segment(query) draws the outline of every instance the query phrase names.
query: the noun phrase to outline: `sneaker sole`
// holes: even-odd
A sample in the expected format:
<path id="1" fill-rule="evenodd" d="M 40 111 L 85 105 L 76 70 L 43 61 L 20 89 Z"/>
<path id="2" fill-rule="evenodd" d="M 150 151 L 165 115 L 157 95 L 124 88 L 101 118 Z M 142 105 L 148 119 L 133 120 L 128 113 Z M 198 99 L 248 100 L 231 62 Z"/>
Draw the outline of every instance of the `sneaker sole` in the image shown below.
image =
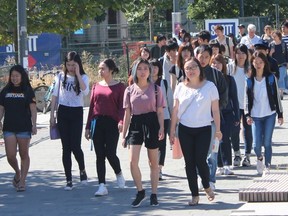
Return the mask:
<path id="1" fill-rule="evenodd" d="M 108 192 L 104 194 L 94 194 L 95 197 L 99 197 L 108 195 Z"/>
<path id="2" fill-rule="evenodd" d="M 157 207 L 155 206 L 159 206 L 159 204 L 155 205 L 157 204 L 150 204 L 150 206 Z"/>
<path id="3" fill-rule="evenodd" d="M 87 180 L 83 180 L 82 182 L 81 180 L 81 185 L 88 185 L 88 181 Z"/>
<path id="4" fill-rule="evenodd" d="M 68 188 L 67 186 L 67 188 L 65 187 L 64 189 L 65 191 L 69 191 L 73 190 L 74 187 L 69 188 L 71 187 Z"/>
<path id="5" fill-rule="evenodd" d="M 131 205 L 131 207 L 135 208 L 139 207 L 142 203 L 144 201 L 148 198 L 144 197 L 139 203 L 138 205 Z"/>

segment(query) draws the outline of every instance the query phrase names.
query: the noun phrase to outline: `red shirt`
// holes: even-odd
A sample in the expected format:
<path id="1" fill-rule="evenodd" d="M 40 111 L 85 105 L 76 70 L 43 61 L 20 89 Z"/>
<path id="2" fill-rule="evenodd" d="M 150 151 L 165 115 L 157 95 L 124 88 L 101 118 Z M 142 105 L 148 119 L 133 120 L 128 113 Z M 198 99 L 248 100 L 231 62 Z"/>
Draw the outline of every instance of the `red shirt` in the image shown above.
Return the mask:
<path id="1" fill-rule="evenodd" d="M 125 89 L 125 87 L 123 83 L 118 83 L 114 85 L 108 86 L 103 86 L 98 83 L 97 83 L 93 85 L 91 92 L 90 105 L 89 112 L 87 120 L 86 129 L 90 129 L 90 123 L 93 118 L 103 115 L 108 116 L 112 118 L 119 123 L 123 122 L 124 113 L 123 102 L 123 97 Z"/>

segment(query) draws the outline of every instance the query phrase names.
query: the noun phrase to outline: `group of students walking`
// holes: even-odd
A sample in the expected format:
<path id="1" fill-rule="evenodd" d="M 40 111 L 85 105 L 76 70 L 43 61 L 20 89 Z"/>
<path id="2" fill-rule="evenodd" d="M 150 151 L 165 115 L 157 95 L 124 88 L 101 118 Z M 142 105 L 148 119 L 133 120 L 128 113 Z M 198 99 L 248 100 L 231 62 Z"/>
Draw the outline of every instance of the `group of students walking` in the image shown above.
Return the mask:
<path id="1" fill-rule="evenodd" d="M 114 172 L 119 188 L 125 188 L 125 180 L 117 153 L 117 145 L 119 137 L 123 147 L 128 148 L 131 174 L 137 189 L 136 197 L 130 206 L 139 207 L 147 194 L 142 184 L 142 177 L 139 163 L 142 144 L 146 146 L 150 169 L 151 187 L 150 206 L 158 206 L 157 190 L 159 181 L 163 179 L 162 174 L 165 162 L 167 134 L 172 145 L 179 139 L 185 162 L 185 168 L 191 196 L 188 204 L 195 207 L 199 202 L 199 191 L 202 186 L 209 201 L 213 201 L 215 197 L 216 174 L 234 175 L 231 169 L 232 163 L 232 148 L 234 152 L 233 166 L 240 166 L 241 161 L 240 144 L 240 125 L 243 124 L 245 151 L 245 157 L 242 166 L 251 166 L 250 155 L 253 146 L 257 159 L 257 170 L 260 175 L 264 170 L 269 171 L 272 155 L 272 136 L 277 113 L 279 125 L 283 124 L 283 113 L 277 79 L 271 71 L 267 56 L 262 51 L 249 52 L 247 45 L 241 43 L 229 51 L 226 57 L 219 41 L 210 41 L 211 35 L 206 31 L 201 31 L 198 37 L 199 47 L 193 47 L 189 41 L 185 40 L 179 45 L 179 41 L 171 39 L 167 41 L 165 36 L 160 35 L 157 40 L 158 44 L 150 50 L 146 47 L 141 48 L 140 55 L 133 64 L 129 73 L 128 86 L 114 79 L 114 75 L 120 71 L 112 59 L 105 59 L 98 65 L 98 73 L 102 80 L 92 85 L 89 110 L 84 136 L 93 143 L 96 156 L 96 167 L 99 186 L 94 196 L 107 195 L 106 178 L 106 157 Z M 73 153 L 78 164 L 81 184 L 87 184 L 88 179 L 85 168 L 84 154 L 81 148 L 81 141 L 83 125 L 83 116 L 84 96 L 89 93 L 89 77 L 85 74 L 79 54 L 73 51 L 67 54 L 64 63 L 64 69 L 55 79 L 55 87 L 53 92 L 50 117 L 50 125 L 58 124 L 62 146 L 62 158 L 66 179 L 65 190 L 72 190 L 74 186 L 71 171 L 72 164 L 71 153 Z M 28 150 L 31 135 L 36 133 L 36 116 L 35 97 L 26 74 L 22 66 L 18 65 L 11 68 L 7 85 L 0 93 L 0 117 L 4 117 L 3 131 L 8 162 L 16 172 L 12 184 L 20 191 L 25 191 L 26 187 L 25 181 L 29 167 L 29 157 Z M 21 158 L 21 169 L 19 168 L 16 156 L 17 143 Z M 263 145 L 266 153 L 261 154 Z M 216 30 L 221 32 L 222 28 L 218 26 Z M 16 123 L 23 118 L 23 124 Z M 219 149 L 215 146 L 220 141 Z M 256 42 L 253 47 L 258 47 Z"/>

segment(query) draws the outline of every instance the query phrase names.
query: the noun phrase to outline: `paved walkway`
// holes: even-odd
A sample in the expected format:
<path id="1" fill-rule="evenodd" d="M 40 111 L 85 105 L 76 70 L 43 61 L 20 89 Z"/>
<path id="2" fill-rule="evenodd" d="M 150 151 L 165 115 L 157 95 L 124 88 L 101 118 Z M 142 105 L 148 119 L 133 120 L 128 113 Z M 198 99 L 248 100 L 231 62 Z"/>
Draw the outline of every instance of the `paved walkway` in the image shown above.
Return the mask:
<path id="1" fill-rule="evenodd" d="M 133 209 L 130 205 L 135 196 L 136 190 L 129 170 L 128 155 L 127 149 L 123 149 L 122 145 L 118 147 L 118 154 L 121 161 L 122 169 L 127 182 L 125 189 L 118 189 L 115 180 L 115 175 L 107 161 L 107 184 L 110 195 L 103 197 L 93 197 L 97 187 L 97 180 L 95 160 L 95 152 L 90 150 L 90 142 L 84 139 L 82 143 L 85 156 L 85 161 L 89 182 L 87 186 L 81 186 L 79 182 L 79 170 L 73 157 L 73 177 L 76 188 L 71 191 L 64 191 L 65 180 L 61 158 L 61 144 L 59 140 L 51 141 L 48 137 L 48 130 L 49 114 L 43 114 L 39 113 L 37 122 L 38 128 L 38 134 L 32 138 L 30 152 L 31 162 L 29 174 L 27 180 L 27 191 L 22 193 L 17 193 L 11 184 L 14 174 L 6 159 L 3 145 L 0 146 L 0 216 L 6 216 L 29 215 L 33 216 L 58 215 L 128 215 L 204 215 L 215 216 L 232 215 L 271 215 L 273 214 L 263 210 L 261 203 L 247 203 L 239 201 L 238 190 L 251 184 L 255 178 L 259 178 L 256 171 L 254 154 L 252 158 L 253 167 L 245 168 L 234 168 L 235 176 L 218 177 L 216 186 L 217 190 L 215 201 L 209 203 L 202 191 L 200 195 L 200 204 L 195 207 L 188 206 L 187 202 L 191 199 L 186 178 L 183 159 L 179 160 L 173 160 L 169 144 L 167 148 L 167 157 L 165 166 L 163 170 L 165 180 L 159 183 L 159 199 L 160 205 L 156 207 L 150 207 L 148 198 L 140 208 Z M 288 114 L 288 95 L 283 102 L 285 113 L 285 124 L 280 127 L 276 124 L 273 140 L 273 169 L 279 169 L 288 165 L 287 153 L 288 149 Z M 149 180 L 149 171 L 146 150 L 142 148 L 140 163 L 144 185 L 149 197 L 151 192 Z M 274 215 L 288 215 L 287 203 L 268 203 L 263 205 L 270 206 Z M 87 113 L 85 108 L 85 121 Z M 243 152 L 243 145 L 241 151 Z"/>

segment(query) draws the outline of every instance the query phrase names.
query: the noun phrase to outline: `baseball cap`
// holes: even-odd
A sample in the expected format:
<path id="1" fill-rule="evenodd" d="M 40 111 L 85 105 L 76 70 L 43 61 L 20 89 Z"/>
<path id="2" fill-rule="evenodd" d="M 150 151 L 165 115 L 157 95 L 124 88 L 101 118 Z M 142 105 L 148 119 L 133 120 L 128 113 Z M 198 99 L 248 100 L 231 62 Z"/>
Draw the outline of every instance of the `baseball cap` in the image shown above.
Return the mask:
<path id="1" fill-rule="evenodd" d="M 269 47 L 269 46 L 268 42 L 262 39 L 261 39 L 254 45 L 255 49 L 259 48 L 262 49 L 260 48 L 268 49 Z"/>
<path id="2" fill-rule="evenodd" d="M 245 28 L 245 25 L 244 24 L 240 24 L 239 23 L 238 28 Z"/>

